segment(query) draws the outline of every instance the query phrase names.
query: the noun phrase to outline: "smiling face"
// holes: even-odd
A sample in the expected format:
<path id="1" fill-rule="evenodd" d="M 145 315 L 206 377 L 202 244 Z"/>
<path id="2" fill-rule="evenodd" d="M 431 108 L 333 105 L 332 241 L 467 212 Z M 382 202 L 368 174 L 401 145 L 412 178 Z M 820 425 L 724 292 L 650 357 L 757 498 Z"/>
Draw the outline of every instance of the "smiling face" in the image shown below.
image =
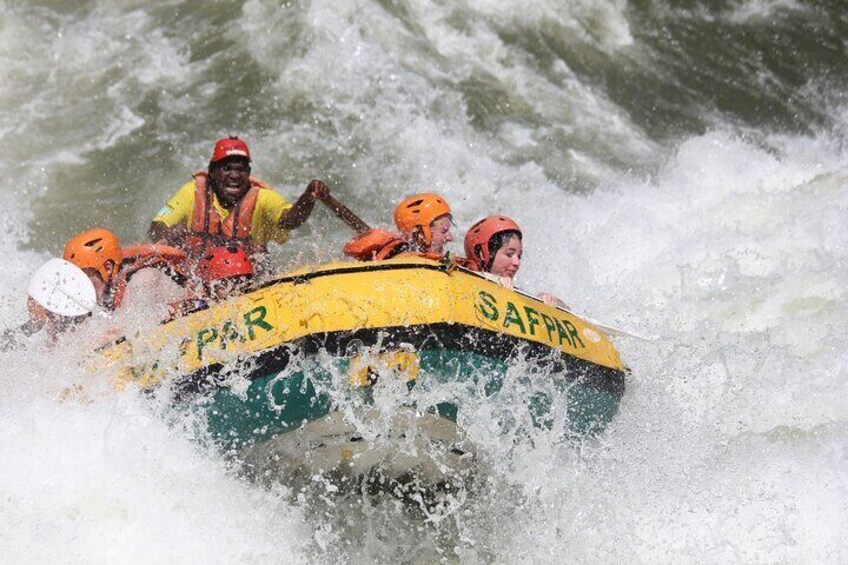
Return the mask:
<path id="1" fill-rule="evenodd" d="M 431 239 L 428 251 L 435 253 L 443 253 L 446 245 L 454 240 L 451 230 L 452 223 L 451 216 L 446 214 L 433 221 L 430 225 Z"/>
<path id="2" fill-rule="evenodd" d="M 250 190 L 250 175 L 251 169 L 248 159 L 241 157 L 229 157 L 211 167 L 209 172 L 215 194 L 221 204 L 228 209 L 232 207 Z"/>
<path id="3" fill-rule="evenodd" d="M 492 262 L 489 272 L 495 275 L 503 277 L 513 278 L 519 269 L 521 262 L 522 252 L 523 248 L 521 239 L 517 236 L 513 235 L 507 239 L 497 251 Z"/>

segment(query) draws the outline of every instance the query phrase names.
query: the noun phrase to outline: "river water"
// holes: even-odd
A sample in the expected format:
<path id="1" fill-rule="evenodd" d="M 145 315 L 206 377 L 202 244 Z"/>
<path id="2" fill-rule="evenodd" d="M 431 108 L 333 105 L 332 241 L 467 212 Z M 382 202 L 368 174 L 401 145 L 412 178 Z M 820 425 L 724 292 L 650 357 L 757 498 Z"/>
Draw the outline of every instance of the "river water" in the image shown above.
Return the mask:
<path id="1" fill-rule="evenodd" d="M 451 516 L 419 516 L 388 501 L 314 499 L 249 484 L 155 400 L 133 394 L 63 393 L 81 378 L 66 354 L 34 340 L 22 351 L 0 353 L 0 560 L 4 563 L 848 563 L 848 306 L 848 13 L 842 0 L 601 1 L 503 0 L 140 1 L 0 1 L 0 162 L 4 178 L 0 321 L 8 328 L 24 320 L 25 286 L 34 269 L 75 233 L 95 224 L 113 228 L 125 242 L 139 241 L 162 202 L 207 161 L 215 138 L 232 133 L 249 140 L 256 175 L 293 200 L 316 176 L 370 223 L 387 226 L 394 203 L 408 193 L 433 189 L 450 199 L 461 234 L 476 218 L 495 212 L 510 214 L 524 227 L 526 252 L 519 283 L 530 291 L 551 291 L 593 318 L 659 339 L 615 340 L 632 372 L 619 414 L 606 433 L 579 446 L 539 437 L 532 447 L 499 445 L 497 438 L 477 437 L 493 453 L 493 487 L 487 496 L 463 502 Z M 321 208 L 276 256 L 283 266 L 336 259 L 349 231 Z"/>

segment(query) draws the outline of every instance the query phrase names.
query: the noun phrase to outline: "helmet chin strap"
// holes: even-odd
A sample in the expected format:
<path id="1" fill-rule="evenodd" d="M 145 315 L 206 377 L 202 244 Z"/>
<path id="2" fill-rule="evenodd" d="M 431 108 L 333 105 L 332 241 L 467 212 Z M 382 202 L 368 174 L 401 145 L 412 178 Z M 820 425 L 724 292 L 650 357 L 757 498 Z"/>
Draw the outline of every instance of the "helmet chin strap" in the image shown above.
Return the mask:
<path id="1" fill-rule="evenodd" d="M 417 226 L 413 229 L 412 236 L 412 243 L 415 247 L 417 252 L 422 252 L 426 251 L 429 247 L 429 242 L 426 242 L 424 237 L 423 230 L 422 226 Z"/>
<path id="2" fill-rule="evenodd" d="M 485 272 L 491 272 L 492 267 L 494 263 L 495 258 L 494 255 L 490 255 L 489 259 L 487 262 L 484 268 Z M 482 261 L 482 256 L 481 259 Z"/>
<path id="3" fill-rule="evenodd" d="M 482 267 L 483 272 L 490 272 L 491 267 L 494 261 L 494 257 L 490 257 L 488 261 L 484 261 L 483 253 L 481 243 L 474 246 L 472 259 L 477 260 Z"/>

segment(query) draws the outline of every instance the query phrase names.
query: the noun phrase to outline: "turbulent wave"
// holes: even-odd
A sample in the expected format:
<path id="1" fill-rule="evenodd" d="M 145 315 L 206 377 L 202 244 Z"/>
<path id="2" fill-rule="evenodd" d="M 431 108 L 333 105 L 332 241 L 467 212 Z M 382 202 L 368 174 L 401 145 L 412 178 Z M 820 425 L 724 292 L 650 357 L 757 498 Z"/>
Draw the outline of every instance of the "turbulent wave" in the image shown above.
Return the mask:
<path id="1" fill-rule="evenodd" d="M 22 321 L 26 281 L 36 266 L 81 228 L 99 224 L 118 230 L 124 241 L 140 240 L 151 217 L 192 171 L 203 168 L 213 139 L 228 132 L 246 136 L 256 157 L 255 174 L 293 198 L 316 176 L 369 222 L 386 225 L 390 208 L 407 192 L 439 190 L 453 202 L 460 231 L 492 210 L 511 214 L 525 229 L 526 255 L 518 283 L 533 291 L 549 290 L 596 319 L 660 338 L 652 342 L 616 341 L 633 372 L 620 413 L 605 434 L 576 447 L 542 434 L 526 445 L 487 435 L 487 411 L 467 427 L 493 460 L 490 482 L 449 516 L 424 518 L 388 501 L 311 499 L 246 483 L 197 438 L 193 422 L 170 416 L 158 399 L 75 395 L 74 384 L 93 382 L 72 368 L 67 355 L 33 340 L 23 351 L 2 353 L 0 416 L 0 519 L 0 553 L 15 562 L 368 562 L 839 562 L 848 560 L 842 537 L 848 528 L 847 397 L 848 180 L 846 76 L 848 24 L 841 1 L 622 2 L 398 1 L 204 2 L 0 2 L 0 160 L 5 176 L 0 309 L 4 327 Z M 337 257 L 345 227 L 321 209 L 277 256 L 283 264 Z"/>

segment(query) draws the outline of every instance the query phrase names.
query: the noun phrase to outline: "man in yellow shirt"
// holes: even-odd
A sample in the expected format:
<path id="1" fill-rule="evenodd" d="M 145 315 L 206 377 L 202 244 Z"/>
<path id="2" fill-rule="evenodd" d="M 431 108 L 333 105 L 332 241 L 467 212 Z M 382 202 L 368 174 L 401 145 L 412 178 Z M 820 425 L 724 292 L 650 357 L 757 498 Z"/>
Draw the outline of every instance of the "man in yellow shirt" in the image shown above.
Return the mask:
<path id="1" fill-rule="evenodd" d="M 199 257 L 207 248 L 228 245 L 243 247 L 251 254 L 265 252 L 269 241 L 283 243 L 287 240 L 289 230 L 299 227 L 311 214 L 316 201 L 328 195 L 330 190 L 320 180 L 314 179 L 293 206 L 265 183 L 250 177 L 251 159 L 247 143 L 233 136 L 217 140 L 207 171 L 196 173 L 166 204 L 153 220 L 148 233 L 152 240 L 184 248 L 190 256 Z"/>

